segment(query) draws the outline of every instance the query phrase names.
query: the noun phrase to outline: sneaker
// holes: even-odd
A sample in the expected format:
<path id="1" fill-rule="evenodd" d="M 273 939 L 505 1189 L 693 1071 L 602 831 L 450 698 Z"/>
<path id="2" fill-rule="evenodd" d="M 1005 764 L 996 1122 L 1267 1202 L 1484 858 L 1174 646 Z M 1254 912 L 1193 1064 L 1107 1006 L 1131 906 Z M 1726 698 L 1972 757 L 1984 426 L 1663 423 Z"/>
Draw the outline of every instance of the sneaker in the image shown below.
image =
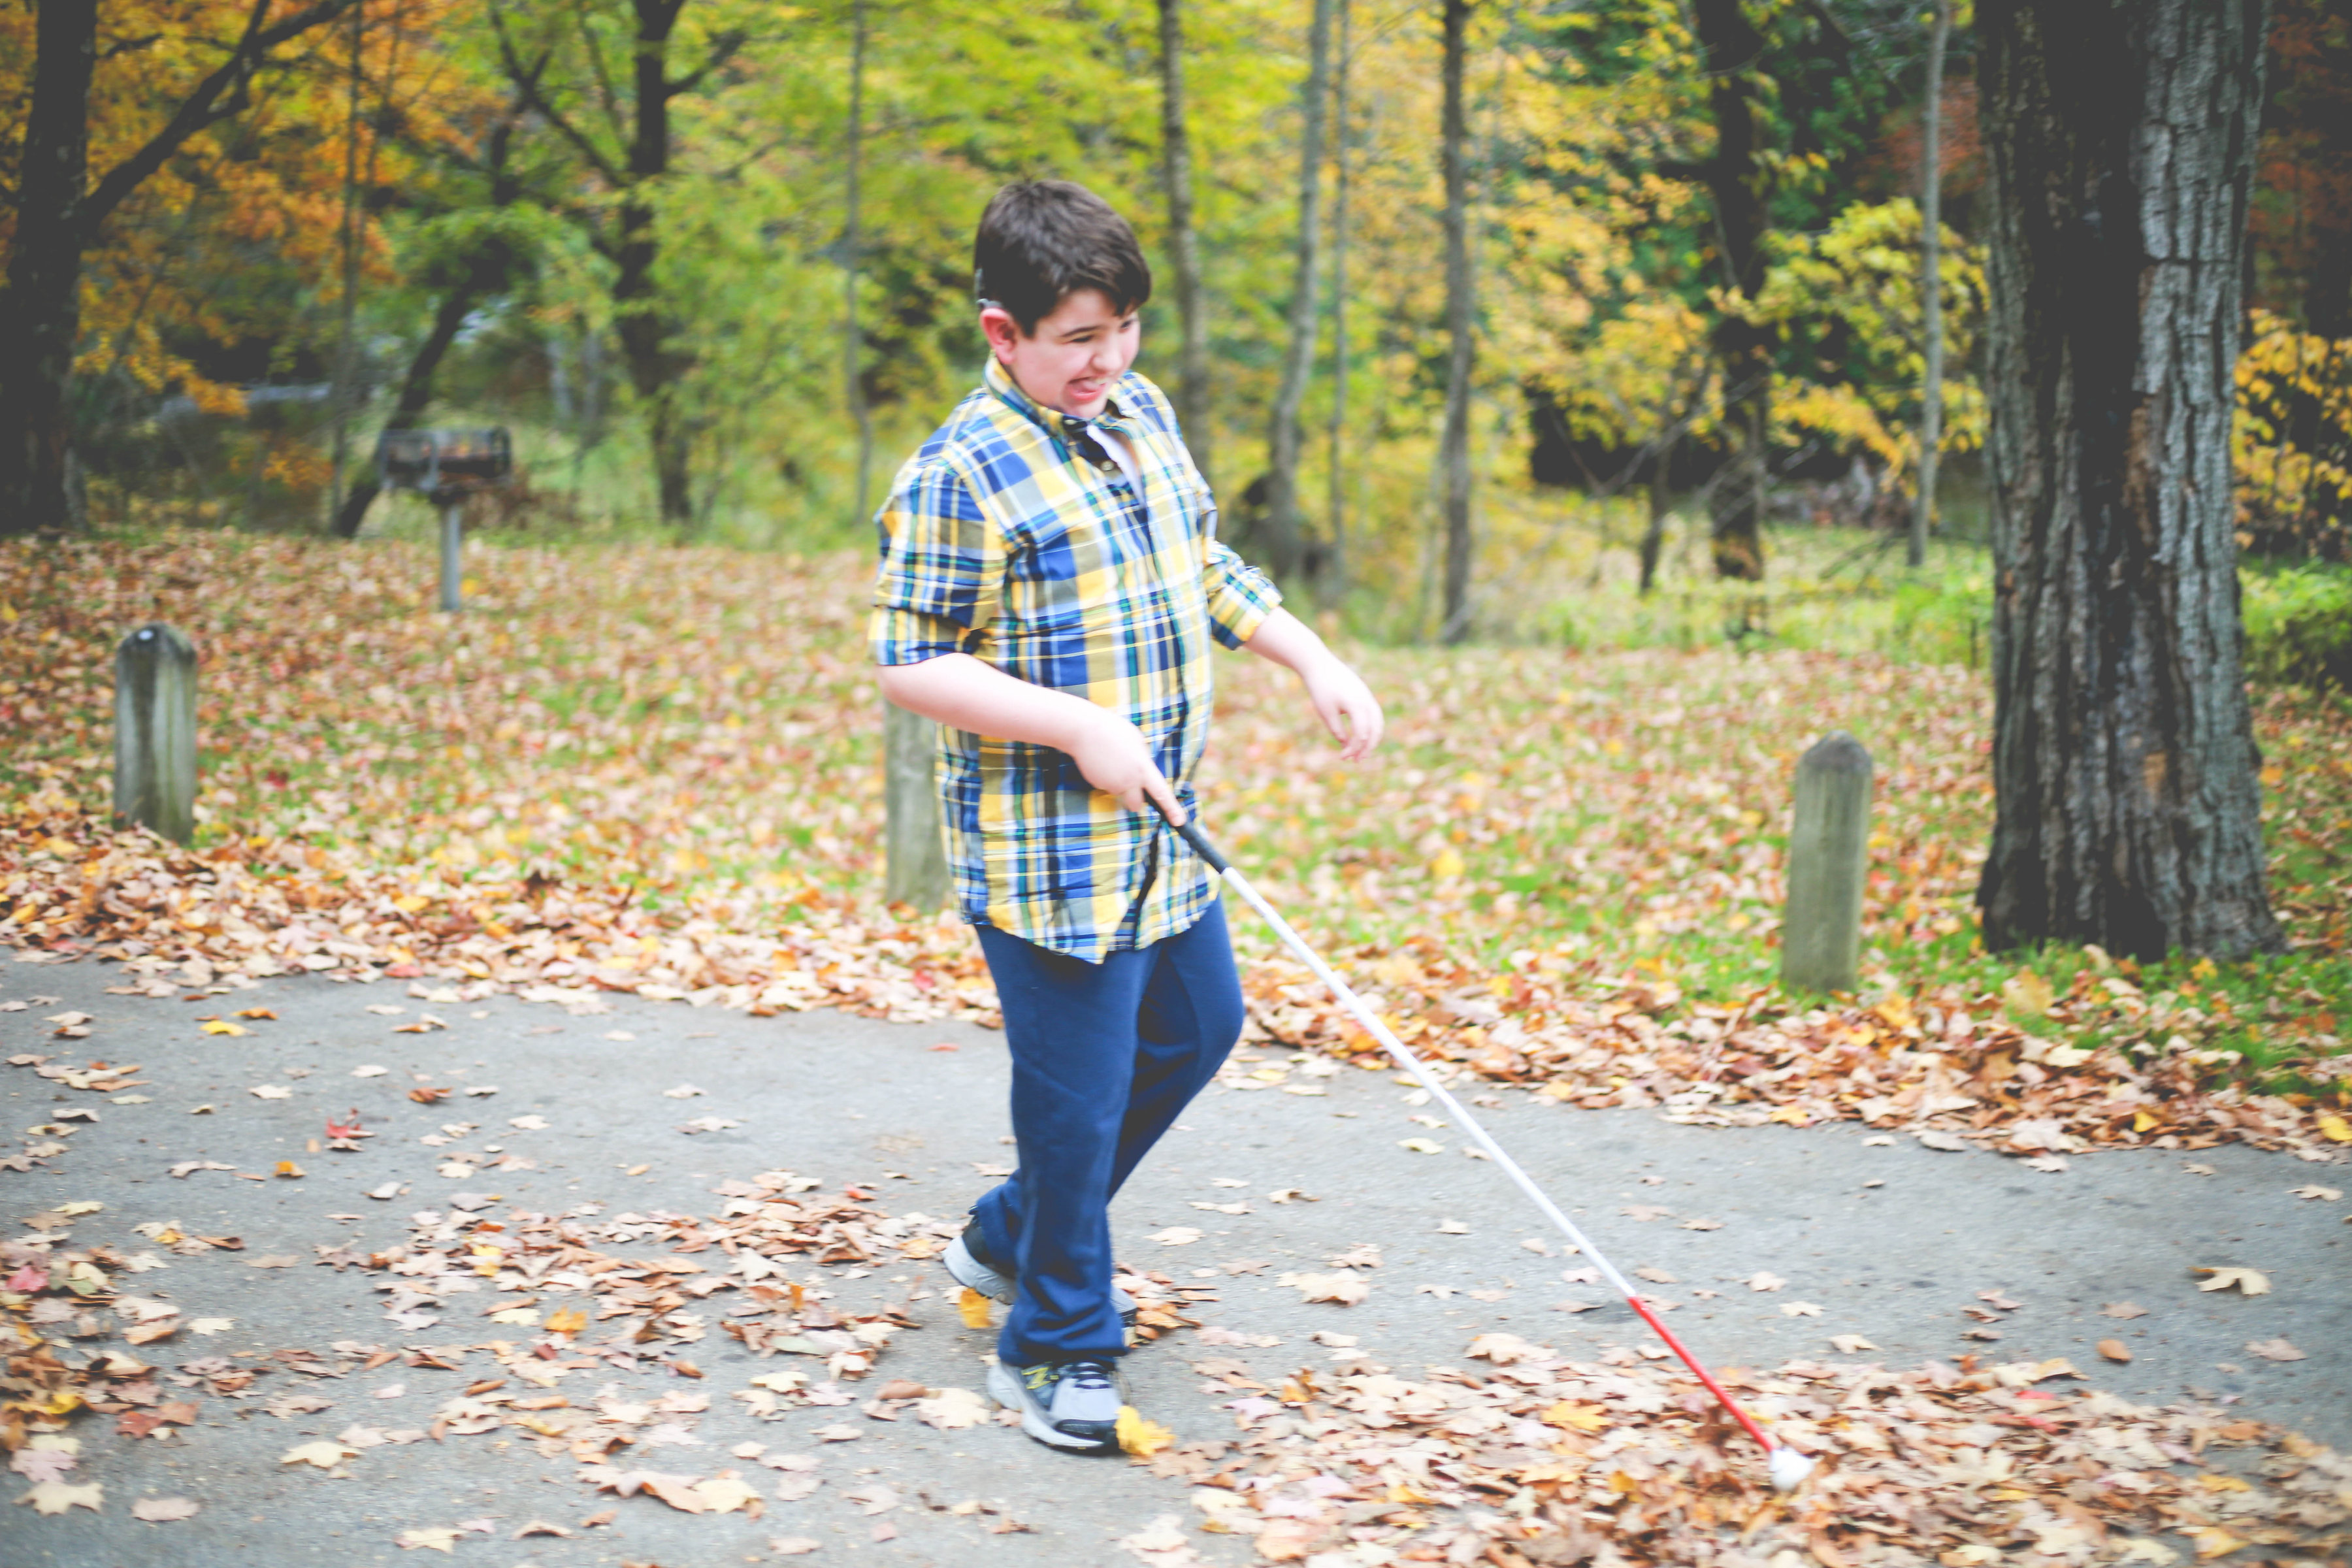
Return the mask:
<path id="1" fill-rule="evenodd" d="M 940 1259 L 950 1276 L 959 1284 L 1004 1304 L 1011 1304 L 1015 1294 L 1016 1276 L 983 1260 L 975 1247 L 977 1227 L 974 1224 L 950 1243 Z M 1111 1290 L 1113 1304 L 1125 1326 L 1134 1327 L 1139 1306 L 1130 1295 L 1115 1285 Z"/>
<path id="2" fill-rule="evenodd" d="M 1003 1407 L 1021 1411 L 1023 1431 L 1039 1442 L 1066 1451 L 1101 1454 L 1118 1453 L 1117 1423 L 1122 1401 L 1109 1360 L 1081 1359 L 1018 1368 L 992 1363 L 988 1378 L 990 1393 Z"/>

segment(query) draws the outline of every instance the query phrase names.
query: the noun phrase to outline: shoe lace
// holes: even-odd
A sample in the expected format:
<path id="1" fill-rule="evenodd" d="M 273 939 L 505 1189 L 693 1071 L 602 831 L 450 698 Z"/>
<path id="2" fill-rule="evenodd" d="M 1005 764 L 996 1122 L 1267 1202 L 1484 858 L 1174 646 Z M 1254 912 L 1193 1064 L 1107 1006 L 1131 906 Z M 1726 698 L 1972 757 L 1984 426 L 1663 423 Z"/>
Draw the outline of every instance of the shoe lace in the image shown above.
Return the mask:
<path id="1" fill-rule="evenodd" d="M 1087 1359 L 1064 1363 L 1059 1370 L 1059 1381 L 1081 1388 L 1097 1388 L 1112 1386 L 1113 1382 L 1111 1368 L 1107 1361 Z"/>

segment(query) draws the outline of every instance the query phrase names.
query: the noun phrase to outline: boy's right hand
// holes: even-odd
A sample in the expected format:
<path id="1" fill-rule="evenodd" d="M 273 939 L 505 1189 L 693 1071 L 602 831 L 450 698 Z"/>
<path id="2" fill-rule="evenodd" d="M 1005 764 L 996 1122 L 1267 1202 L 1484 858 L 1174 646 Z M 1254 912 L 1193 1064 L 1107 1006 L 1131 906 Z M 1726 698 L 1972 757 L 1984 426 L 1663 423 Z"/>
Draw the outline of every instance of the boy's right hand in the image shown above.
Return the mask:
<path id="1" fill-rule="evenodd" d="M 1128 719 L 1098 707 L 1069 745 L 1069 752 L 1092 787 L 1115 797 L 1129 810 L 1140 814 L 1150 811 L 1156 801 L 1171 825 L 1181 826 L 1186 817 L 1171 786 L 1157 765 L 1142 735 Z"/>

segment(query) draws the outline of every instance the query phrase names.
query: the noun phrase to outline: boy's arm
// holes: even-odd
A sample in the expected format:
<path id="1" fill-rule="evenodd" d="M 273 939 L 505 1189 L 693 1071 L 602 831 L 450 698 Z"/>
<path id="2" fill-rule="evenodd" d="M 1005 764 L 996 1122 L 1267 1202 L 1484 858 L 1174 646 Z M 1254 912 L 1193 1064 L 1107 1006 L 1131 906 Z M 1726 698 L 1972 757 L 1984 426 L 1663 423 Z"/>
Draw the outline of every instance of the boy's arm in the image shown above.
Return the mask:
<path id="1" fill-rule="evenodd" d="M 1048 746 L 1070 755 L 1093 788 L 1115 796 L 1130 811 L 1146 812 L 1147 797 L 1160 804 L 1171 822 L 1181 825 L 1185 815 L 1140 733 L 1127 719 L 1084 699 L 1018 679 L 968 654 L 956 651 L 913 663 L 880 666 L 877 673 L 885 698 L 898 706 L 971 733 Z"/>
<path id="2" fill-rule="evenodd" d="M 1247 650 L 1294 671 L 1305 684 L 1311 705 L 1330 733 L 1342 743 L 1341 759 L 1353 762 L 1367 756 L 1379 742 L 1385 726 L 1381 708 L 1360 676 L 1328 649 L 1315 631 L 1286 610 L 1277 607 L 1267 614 L 1244 645 Z"/>

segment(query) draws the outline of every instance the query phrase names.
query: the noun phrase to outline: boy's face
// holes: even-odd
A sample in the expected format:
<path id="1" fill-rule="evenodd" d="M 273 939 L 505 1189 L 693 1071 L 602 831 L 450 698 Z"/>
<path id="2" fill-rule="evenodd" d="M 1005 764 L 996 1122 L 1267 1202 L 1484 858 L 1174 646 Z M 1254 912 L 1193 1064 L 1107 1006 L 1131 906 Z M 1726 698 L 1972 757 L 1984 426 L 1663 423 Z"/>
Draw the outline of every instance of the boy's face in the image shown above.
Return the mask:
<path id="1" fill-rule="evenodd" d="M 1009 312 L 994 305 L 982 309 L 980 320 L 992 352 L 1024 391 L 1042 405 L 1088 420 L 1101 413 L 1111 386 L 1131 366 L 1139 346 L 1139 321 L 1134 311 L 1119 312 L 1102 291 L 1089 289 L 1070 293 L 1026 335 Z"/>

